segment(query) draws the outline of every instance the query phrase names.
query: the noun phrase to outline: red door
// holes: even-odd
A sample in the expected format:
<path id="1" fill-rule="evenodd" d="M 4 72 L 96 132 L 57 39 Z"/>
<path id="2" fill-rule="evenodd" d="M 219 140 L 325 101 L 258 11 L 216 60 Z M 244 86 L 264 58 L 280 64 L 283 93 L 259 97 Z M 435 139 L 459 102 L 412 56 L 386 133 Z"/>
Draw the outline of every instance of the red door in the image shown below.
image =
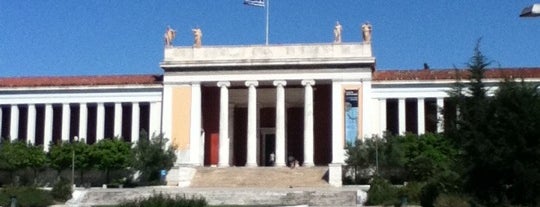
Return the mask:
<path id="1" fill-rule="evenodd" d="M 210 137 L 210 164 L 212 165 L 216 165 L 218 164 L 219 156 L 219 133 L 212 133 Z"/>

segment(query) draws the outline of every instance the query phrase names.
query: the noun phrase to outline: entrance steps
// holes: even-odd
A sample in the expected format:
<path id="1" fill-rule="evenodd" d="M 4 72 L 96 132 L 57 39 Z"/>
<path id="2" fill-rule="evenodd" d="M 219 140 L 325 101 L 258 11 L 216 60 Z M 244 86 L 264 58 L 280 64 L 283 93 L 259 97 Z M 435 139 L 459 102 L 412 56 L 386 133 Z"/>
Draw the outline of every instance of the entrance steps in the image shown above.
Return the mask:
<path id="1" fill-rule="evenodd" d="M 313 187 L 328 187 L 330 186 L 327 181 L 327 175 L 328 167 L 298 167 L 293 169 L 285 167 L 230 167 L 226 168 L 206 167 L 196 167 L 196 172 L 191 181 L 190 187 L 200 188 L 213 187 L 242 188 L 248 187 L 261 188 L 280 188 Z"/>

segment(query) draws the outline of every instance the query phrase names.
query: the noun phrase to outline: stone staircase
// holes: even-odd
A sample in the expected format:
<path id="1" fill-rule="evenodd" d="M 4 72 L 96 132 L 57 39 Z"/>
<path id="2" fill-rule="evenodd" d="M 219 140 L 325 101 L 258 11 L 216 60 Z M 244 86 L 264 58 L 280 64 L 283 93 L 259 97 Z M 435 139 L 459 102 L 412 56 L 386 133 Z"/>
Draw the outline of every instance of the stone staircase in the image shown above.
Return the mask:
<path id="1" fill-rule="evenodd" d="M 211 187 L 242 188 L 246 187 L 263 188 L 275 188 L 320 187 L 328 187 L 327 176 L 328 167 L 300 167 L 292 169 L 285 167 L 231 167 L 227 168 L 201 167 L 196 169 L 196 173 L 191 181 L 190 187 L 200 188 Z"/>

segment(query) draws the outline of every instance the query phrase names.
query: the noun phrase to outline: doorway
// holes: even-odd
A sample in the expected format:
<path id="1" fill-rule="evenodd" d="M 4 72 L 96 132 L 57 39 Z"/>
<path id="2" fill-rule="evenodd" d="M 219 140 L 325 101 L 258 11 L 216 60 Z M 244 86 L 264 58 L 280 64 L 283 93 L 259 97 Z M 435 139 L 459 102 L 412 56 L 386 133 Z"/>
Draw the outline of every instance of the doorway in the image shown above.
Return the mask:
<path id="1" fill-rule="evenodd" d="M 276 140 L 275 133 L 275 129 L 273 128 L 261 128 L 260 131 L 260 158 L 259 163 L 263 166 L 274 166 L 275 158 Z"/>

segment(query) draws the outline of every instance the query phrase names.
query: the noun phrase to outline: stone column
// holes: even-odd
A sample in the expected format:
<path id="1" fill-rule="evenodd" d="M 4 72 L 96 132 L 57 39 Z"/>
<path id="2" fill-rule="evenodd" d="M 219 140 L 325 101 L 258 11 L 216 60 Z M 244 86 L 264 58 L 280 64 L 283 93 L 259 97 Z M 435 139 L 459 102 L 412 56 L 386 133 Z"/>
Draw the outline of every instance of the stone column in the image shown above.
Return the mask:
<path id="1" fill-rule="evenodd" d="M 425 103 L 424 98 L 418 98 L 417 101 L 417 121 L 418 127 L 417 125 L 418 131 L 418 135 L 425 134 Z"/>
<path id="2" fill-rule="evenodd" d="M 332 81 L 332 163 L 339 165 L 343 164 L 345 160 L 344 141 L 345 143 L 344 129 L 345 131 L 344 124 L 344 93 L 342 85 L 340 82 Z"/>
<path id="3" fill-rule="evenodd" d="M 44 151 L 48 152 L 49 150 L 49 145 L 53 140 L 52 134 L 53 132 L 53 108 L 51 104 L 46 104 L 45 107 L 45 115 L 44 128 L 44 144 L 43 142 L 44 147 Z"/>
<path id="4" fill-rule="evenodd" d="M 201 124 L 202 120 L 201 89 L 201 83 L 192 83 L 191 88 L 191 92 L 192 96 L 191 98 L 190 133 L 190 140 L 189 144 L 190 154 L 190 160 L 191 164 L 195 166 L 199 166 L 203 165 L 204 150 L 204 146 L 202 145 L 204 137 L 201 137 L 202 133 L 202 129 Z"/>
<path id="5" fill-rule="evenodd" d="M 256 156 L 257 148 L 256 144 L 257 142 L 257 93 L 256 88 L 258 85 L 258 81 L 246 81 L 245 84 L 248 88 L 248 108 L 247 131 L 247 158 L 246 167 L 253 167 L 257 166 L 257 160 Z"/>
<path id="6" fill-rule="evenodd" d="M 88 111 L 87 104 L 85 103 L 80 103 L 79 110 L 79 139 L 85 139 L 87 143 L 87 127 L 88 115 Z"/>
<path id="7" fill-rule="evenodd" d="M 217 85 L 220 89 L 220 103 L 219 126 L 219 158 L 218 167 L 229 167 L 229 131 L 228 133 L 229 127 L 229 98 L 228 87 L 230 87 L 230 82 L 225 81 L 223 82 L 218 82 Z"/>
<path id="8" fill-rule="evenodd" d="M 275 125 L 276 129 L 275 134 L 276 138 L 275 151 L 275 166 L 282 167 L 286 166 L 285 151 L 286 146 L 285 127 L 285 93 L 284 86 L 286 86 L 286 81 L 279 80 L 273 82 L 273 85 L 276 86 L 276 123 Z"/>
<path id="9" fill-rule="evenodd" d="M 1 105 L 0 106 L 0 138 L 2 138 L 2 127 L 3 129 L 2 125 L 2 121 L 3 117 L 2 119 L 3 113 L 3 109 Z"/>
<path id="10" fill-rule="evenodd" d="M 61 137 L 62 141 L 67 142 L 69 141 L 70 125 L 70 120 L 71 112 L 69 103 L 63 103 L 62 106 L 62 120 Z"/>
<path id="11" fill-rule="evenodd" d="M 229 112 L 228 116 L 229 116 L 228 122 L 228 126 L 229 148 L 229 163 L 234 163 L 234 154 L 231 153 L 234 152 L 234 112 L 235 106 L 234 104 L 230 104 L 229 107 Z"/>
<path id="12" fill-rule="evenodd" d="M 403 98 L 399 98 L 398 101 L 398 134 L 404 134 L 406 131 L 406 112 L 405 99 Z"/>
<path id="13" fill-rule="evenodd" d="M 117 103 L 114 104 L 114 133 L 113 131 L 114 136 L 118 137 L 122 137 L 122 103 L 117 102 Z"/>
<path id="14" fill-rule="evenodd" d="M 439 133 L 444 131 L 444 117 L 443 113 L 444 105 L 444 98 L 437 98 L 436 102 L 437 106 L 437 132 L 439 132 Z"/>
<path id="15" fill-rule="evenodd" d="M 29 142 L 33 144 L 35 143 L 35 138 L 36 120 L 36 109 L 34 104 L 29 104 L 28 106 L 27 125 L 27 142 Z"/>
<path id="16" fill-rule="evenodd" d="M 19 120 L 19 110 L 18 105 L 11 105 L 11 109 L 10 126 L 10 140 L 13 141 L 18 139 Z"/>
<path id="17" fill-rule="evenodd" d="M 303 166 L 314 166 L 314 126 L 313 103 L 313 90 L 312 86 L 315 84 L 315 80 L 304 80 L 300 83 L 305 87 L 304 111 L 304 161 Z"/>
<path id="18" fill-rule="evenodd" d="M 137 144 L 138 140 L 139 140 L 140 124 L 140 111 L 139 104 L 138 102 L 134 102 L 133 104 L 132 102 L 132 110 L 131 129 L 131 141 L 134 145 Z"/>
<path id="19" fill-rule="evenodd" d="M 161 102 L 151 102 L 150 105 L 150 115 L 149 132 L 148 132 L 150 137 L 151 137 L 155 134 L 156 135 L 160 135 L 161 133 L 161 115 L 162 113 Z"/>
<path id="20" fill-rule="evenodd" d="M 96 115 L 96 143 L 103 139 L 104 139 L 104 135 L 105 113 L 104 103 L 99 103 L 97 104 Z"/>
<path id="21" fill-rule="evenodd" d="M 380 129 L 379 133 L 381 137 L 384 136 L 385 131 L 387 131 L 387 106 L 386 99 L 379 99 L 379 121 L 380 121 L 379 125 Z"/>

